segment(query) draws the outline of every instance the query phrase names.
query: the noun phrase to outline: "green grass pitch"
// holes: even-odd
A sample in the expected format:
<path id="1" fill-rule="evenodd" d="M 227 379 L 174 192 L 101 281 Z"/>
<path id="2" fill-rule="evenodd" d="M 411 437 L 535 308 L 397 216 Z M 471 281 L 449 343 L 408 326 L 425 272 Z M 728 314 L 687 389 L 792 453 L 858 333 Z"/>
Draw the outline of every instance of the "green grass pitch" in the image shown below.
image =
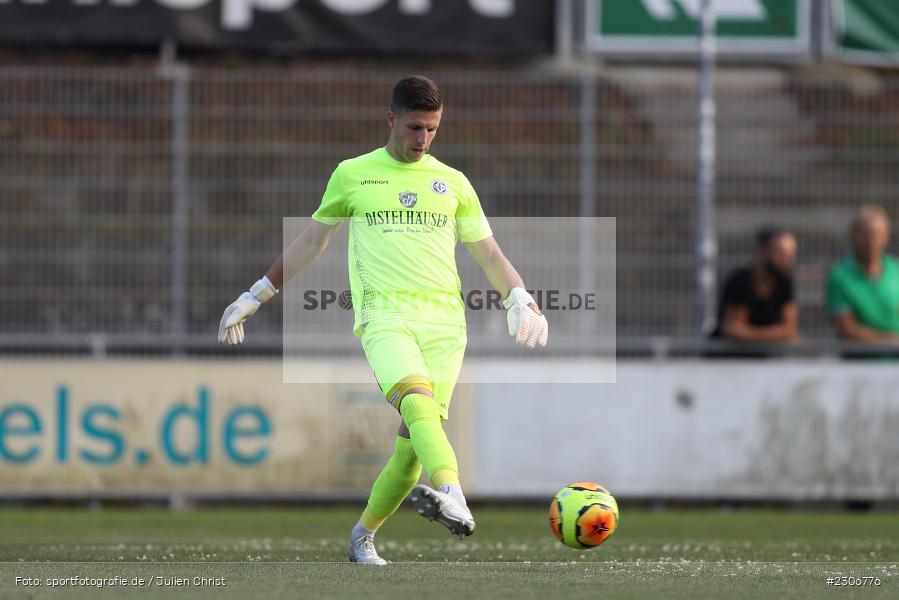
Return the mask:
<path id="1" fill-rule="evenodd" d="M 624 504 L 619 531 L 601 547 L 587 551 L 568 550 L 552 537 L 544 510 L 494 507 L 475 509 L 479 529 L 463 542 L 451 537 L 441 526 L 423 520 L 405 507 L 377 534 L 380 553 L 394 564 L 379 569 L 349 564 L 345 558 L 346 535 L 360 512 L 351 508 L 241 509 L 205 509 L 181 512 L 140 509 L 0 509 L 0 598 L 127 598 L 131 597 L 216 598 L 411 598 L 434 594 L 441 598 L 754 598 L 899 598 L 899 514 L 884 512 L 861 513 L 802 511 L 629 510 Z M 151 584 L 143 588 L 48 587 L 48 578 L 89 577 L 142 577 Z M 223 578 L 227 586 L 161 586 L 154 578 Z M 881 585 L 827 586 L 827 577 L 877 578 Z M 16 577 L 40 578 L 43 587 L 16 585 Z"/>

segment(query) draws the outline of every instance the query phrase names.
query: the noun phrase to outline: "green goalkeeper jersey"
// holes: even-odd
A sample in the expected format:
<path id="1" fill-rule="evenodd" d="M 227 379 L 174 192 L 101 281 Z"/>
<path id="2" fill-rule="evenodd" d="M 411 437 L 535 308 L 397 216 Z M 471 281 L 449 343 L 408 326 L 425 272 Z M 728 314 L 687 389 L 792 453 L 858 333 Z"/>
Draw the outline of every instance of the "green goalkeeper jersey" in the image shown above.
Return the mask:
<path id="1" fill-rule="evenodd" d="M 355 321 L 354 331 L 358 335 L 362 326 L 376 319 L 393 317 L 438 323 L 465 325 L 465 320 L 460 281 L 455 262 L 456 241 L 476 242 L 493 235 L 476 193 L 465 175 L 427 154 L 415 163 L 399 162 L 383 147 L 366 154 L 341 162 L 331 176 L 319 207 L 311 218 L 331 226 L 349 218 L 348 266 Z"/>

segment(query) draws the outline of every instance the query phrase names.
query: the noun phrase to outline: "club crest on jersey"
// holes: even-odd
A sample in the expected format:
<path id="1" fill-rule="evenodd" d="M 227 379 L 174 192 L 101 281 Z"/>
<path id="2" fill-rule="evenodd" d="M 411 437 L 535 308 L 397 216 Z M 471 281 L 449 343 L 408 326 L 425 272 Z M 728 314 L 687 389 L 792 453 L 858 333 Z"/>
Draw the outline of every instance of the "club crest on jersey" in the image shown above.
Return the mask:
<path id="1" fill-rule="evenodd" d="M 431 187 L 434 192 L 438 194 L 444 194 L 448 191 L 448 187 L 446 183 L 438 179 L 436 179 L 431 182 Z"/>
<path id="2" fill-rule="evenodd" d="M 410 208 L 414 207 L 417 203 L 417 193 L 407 191 L 399 194 L 399 199 L 401 204 L 406 208 Z"/>

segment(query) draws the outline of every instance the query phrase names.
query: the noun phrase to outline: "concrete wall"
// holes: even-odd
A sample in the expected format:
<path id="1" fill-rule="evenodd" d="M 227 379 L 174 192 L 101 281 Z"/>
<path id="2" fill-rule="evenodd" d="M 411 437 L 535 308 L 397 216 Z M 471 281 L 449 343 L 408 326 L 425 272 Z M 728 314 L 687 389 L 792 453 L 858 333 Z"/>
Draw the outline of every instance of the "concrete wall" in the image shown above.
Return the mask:
<path id="1" fill-rule="evenodd" d="M 899 498 L 899 370 L 891 363 L 845 364 L 822 362 L 785 362 L 689 363 L 619 363 L 617 384 L 600 386 L 557 386 L 547 391 L 529 387 L 508 395 L 498 386 L 478 388 L 475 398 L 476 432 L 475 439 L 478 492 L 499 495 L 509 491 L 539 495 L 567 481 L 597 479 L 619 495 L 640 496 L 828 499 L 839 498 Z"/>
<path id="2" fill-rule="evenodd" d="M 568 482 L 598 480 L 618 495 L 693 498 L 899 499 L 899 370 L 891 363 L 781 362 L 619 362 L 616 384 L 520 385 L 479 383 L 458 386 L 447 427 L 458 453 L 464 482 L 472 495 L 547 497 Z M 355 384 L 283 384 L 281 361 L 153 361 L 20 360 L 0 363 L 0 495 L 186 494 L 211 495 L 364 496 L 391 450 L 399 416 L 384 402 L 363 362 L 339 365 Z M 510 364 L 469 361 L 478 381 L 506 381 Z M 310 373 L 336 367 L 331 362 L 308 362 Z"/>

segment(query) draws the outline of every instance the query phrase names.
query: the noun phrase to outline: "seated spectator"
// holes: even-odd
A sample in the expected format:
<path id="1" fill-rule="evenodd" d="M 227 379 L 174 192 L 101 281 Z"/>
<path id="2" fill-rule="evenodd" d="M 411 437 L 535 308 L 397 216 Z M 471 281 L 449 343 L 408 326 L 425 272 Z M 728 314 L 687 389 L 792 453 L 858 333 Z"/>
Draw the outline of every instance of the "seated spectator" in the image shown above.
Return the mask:
<path id="1" fill-rule="evenodd" d="M 780 229 L 765 229 L 756 233 L 756 245 L 755 258 L 752 265 L 737 269 L 728 276 L 722 289 L 718 310 L 718 325 L 711 337 L 750 342 L 784 342 L 798 339 L 798 308 L 794 298 L 793 273 L 796 259 L 797 243 L 793 233 Z"/>
<path id="2" fill-rule="evenodd" d="M 889 220 L 884 210 L 877 206 L 862 206 L 850 228 L 852 254 L 833 266 L 829 272 L 826 284 L 826 306 L 839 335 L 846 340 L 873 342 L 898 340 L 899 331 L 899 263 L 895 257 L 885 253 L 889 237 Z"/>

